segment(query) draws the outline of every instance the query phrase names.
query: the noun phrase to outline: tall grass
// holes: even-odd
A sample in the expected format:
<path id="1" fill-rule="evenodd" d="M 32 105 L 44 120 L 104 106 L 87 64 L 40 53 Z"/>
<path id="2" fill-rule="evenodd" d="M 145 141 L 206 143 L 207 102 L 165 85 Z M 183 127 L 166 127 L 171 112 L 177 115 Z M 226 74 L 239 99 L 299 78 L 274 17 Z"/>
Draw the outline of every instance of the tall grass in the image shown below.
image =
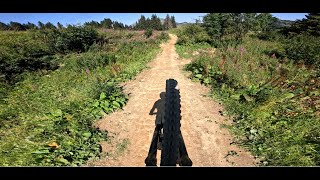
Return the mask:
<path id="1" fill-rule="evenodd" d="M 261 160 L 261 165 L 282 166 L 305 166 L 320 165 L 320 156 L 319 152 L 320 148 L 320 100 L 319 91 L 320 79 L 317 75 L 317 69 L 300 64 L 295 64 L 290 59 L 277 57 L 274 53 L 270 55 L 266 52 L 281 46 L 275 42 L 263 41 L 253 38 L 246 38 L 241 46 L 218 49 L 214 55 L 206 52 L 201 53 L 194 58 L 194 61 L 186 66 L 186 70 L 193 72 L 191 78 L 196 79 L 212 88 L 212 94 L 222 102 L 227 110 L 223 113 L 232 117 L 233 125 L 228 126 L 235 135 L 235 141 L 248 149 Z"/>

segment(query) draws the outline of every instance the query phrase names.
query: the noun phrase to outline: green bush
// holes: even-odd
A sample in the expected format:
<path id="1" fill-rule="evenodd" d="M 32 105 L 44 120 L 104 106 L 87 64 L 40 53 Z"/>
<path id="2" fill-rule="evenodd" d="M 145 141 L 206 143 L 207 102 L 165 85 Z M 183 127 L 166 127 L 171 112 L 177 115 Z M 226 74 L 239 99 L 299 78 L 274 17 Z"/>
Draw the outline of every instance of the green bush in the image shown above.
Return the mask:
<path id="1" fill-rule="evenodd" d="M 153 30 L 149 28 L 150 29 L 146 29 L 144 33 L 147 38 L 148 38 L 152 35 L 153 31 Z"/>
<path id="2" fill-rule="evenodd" d="M 97 31 L 93 29 L 88 27 L 68 26 L 69 27 L 59 30 L 46 30 L 49 31 L 50 38 L 52 38 L 51 43 L 52 47 L 57 51 L 61 53 L 76 52 L 82 52 L 86 51 L 89 47 L 97 41 L 99 37 Z"/>
<path id="3" fill-rule="evenodd" d="M 177 44 L 181 45 L 186 44 L 198 43 L 205 42 L 210 42 L 210 38 L 206 32 L 204 28 L 198 25 L 192 24 L 193 25 L 188 25 L 182 28 L 178 31 L 178 38 Z"/>
<path id="4" fill-rule="evenodd" d="M 299 36 L 295 36 L 290 39 L 286 40 L 285 44 L 284 45 L 286 53 L 288 57 L 288 58 L 292 59 L 297 62 L 302 62 L 308 65 L 312 65 L 319 66 L 320 62 L 320 38 L 308 35 L 297 35 Z"/>
<path id="5" fill-rule="evenodd" d="M 280 41 L 284 39 L 284 36 L 277 31 L 264 31 L 266 32 L 261 32 L 256 35 L 260 40 L 271 41 Z"/>
<path id="6" fill-rule="evenodd" d="M 161 33 L 159 36 L 159 39 L 162 40 L 166 41 L 167 39 L 168 41 L 169 37 L 168 33 L 162 32 Z"/>
<path id="7" fill-rule="evenodd" d="M 0 77 L 4 78 L 6 81 L 14 83 L 19 79 L 19 75 L 24 72 L 29 71 L 36 71 L 41 69 L 45 69 L 49 70 L 52 69 L 56 69 L 57 65 L 52 56 L 53 53 L 50 49 L 49 44 L 45 42 L 45 40 L 38 31 L 13 32 L 5 31 L 0 33 Z"/>

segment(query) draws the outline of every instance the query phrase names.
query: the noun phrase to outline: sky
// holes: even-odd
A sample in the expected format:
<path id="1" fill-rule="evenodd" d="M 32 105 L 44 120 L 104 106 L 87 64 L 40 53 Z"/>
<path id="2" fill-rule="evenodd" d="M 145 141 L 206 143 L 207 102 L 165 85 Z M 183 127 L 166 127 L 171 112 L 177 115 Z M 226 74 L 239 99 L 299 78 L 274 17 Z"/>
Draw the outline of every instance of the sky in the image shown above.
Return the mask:
<path id="1" fill-rule="evenodd" d="M 71 24 L 75 25 L 80 24 L 94 20 L 99 22 L 105 18 L 110 18 L 111 20 L 121 22 L 125 24 L 130 25 L 134 24 L 140 17 L 142 14 L 146 17 L 151 17 L 152 13 L 0 13 L 0 22 L 7 23 L 13 21 L 21 23 L 25 23 L 29 22 L 37 24 L 39 20 L 44 23 L 49 22 L 56 24 L 59 22 L 64 25 Z M 195 19 L 201 19 L 207 13 L 169 13 L 170 17 L 172 14 L 175 18 L 176 22 L 180 23 L 185 22 L 195 22 Z M 306 13 L 270 13 L 274 16 L 280 19 L 285 20 L 293 20 L 305 18 Z M 153 13 L 161 18 L 165 18 L 168 13 Z"/>

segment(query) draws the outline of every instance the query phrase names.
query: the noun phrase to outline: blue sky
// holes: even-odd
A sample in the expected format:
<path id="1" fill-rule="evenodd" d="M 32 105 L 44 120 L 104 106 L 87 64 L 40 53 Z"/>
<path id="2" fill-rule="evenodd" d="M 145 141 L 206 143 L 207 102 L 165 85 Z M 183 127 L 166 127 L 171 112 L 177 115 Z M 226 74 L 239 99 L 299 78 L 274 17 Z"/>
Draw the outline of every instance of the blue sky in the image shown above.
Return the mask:
<path id="1" fill-rule="evenodd" d="M 0 22 L 7 23 L 13 21 L 23 23 L 31 22 L 37 24 L 38 20 L 44 23 L 49 22 L 55 24 L 59 22 L 64 25 L 69 24 L 82 24 L 86 22 L 94 20 L 95 21 L 100 21 L 105 18 L 109 18 L 115 21 L 118 21 L 130 25 L 137 21 L 141 15 L 145 15 L 147 17 L 151 17 L 152 13 L 0 13 Z M 178 23 L 185 22 L 195 22 L 195 18 L 196 19 L 202 18 L 206 13 L 169 13 L 169 15 L 174 15 L 176 20 Z M 287 20 L 293 20 L 300 19 L 304 18 L 307 13 L 272 13 L 272 15 L 280 19 Z M 167 13 L 155 13 L 158 17 L 163 18 L 165 17 Z"/>

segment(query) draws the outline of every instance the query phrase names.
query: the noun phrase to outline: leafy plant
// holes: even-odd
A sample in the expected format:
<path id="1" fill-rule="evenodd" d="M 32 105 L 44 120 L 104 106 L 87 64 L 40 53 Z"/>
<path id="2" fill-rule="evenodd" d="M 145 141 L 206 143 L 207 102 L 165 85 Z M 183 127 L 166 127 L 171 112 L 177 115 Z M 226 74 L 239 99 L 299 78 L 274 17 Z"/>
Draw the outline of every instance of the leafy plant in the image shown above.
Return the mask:
<path id="1" fill-rule="evenodd" d="M 152 35 L 153 31 L 153 30 L 149 28 L 150 29 L 146 29 L 144 33 L 147 38 L 148 38 Z"/>

